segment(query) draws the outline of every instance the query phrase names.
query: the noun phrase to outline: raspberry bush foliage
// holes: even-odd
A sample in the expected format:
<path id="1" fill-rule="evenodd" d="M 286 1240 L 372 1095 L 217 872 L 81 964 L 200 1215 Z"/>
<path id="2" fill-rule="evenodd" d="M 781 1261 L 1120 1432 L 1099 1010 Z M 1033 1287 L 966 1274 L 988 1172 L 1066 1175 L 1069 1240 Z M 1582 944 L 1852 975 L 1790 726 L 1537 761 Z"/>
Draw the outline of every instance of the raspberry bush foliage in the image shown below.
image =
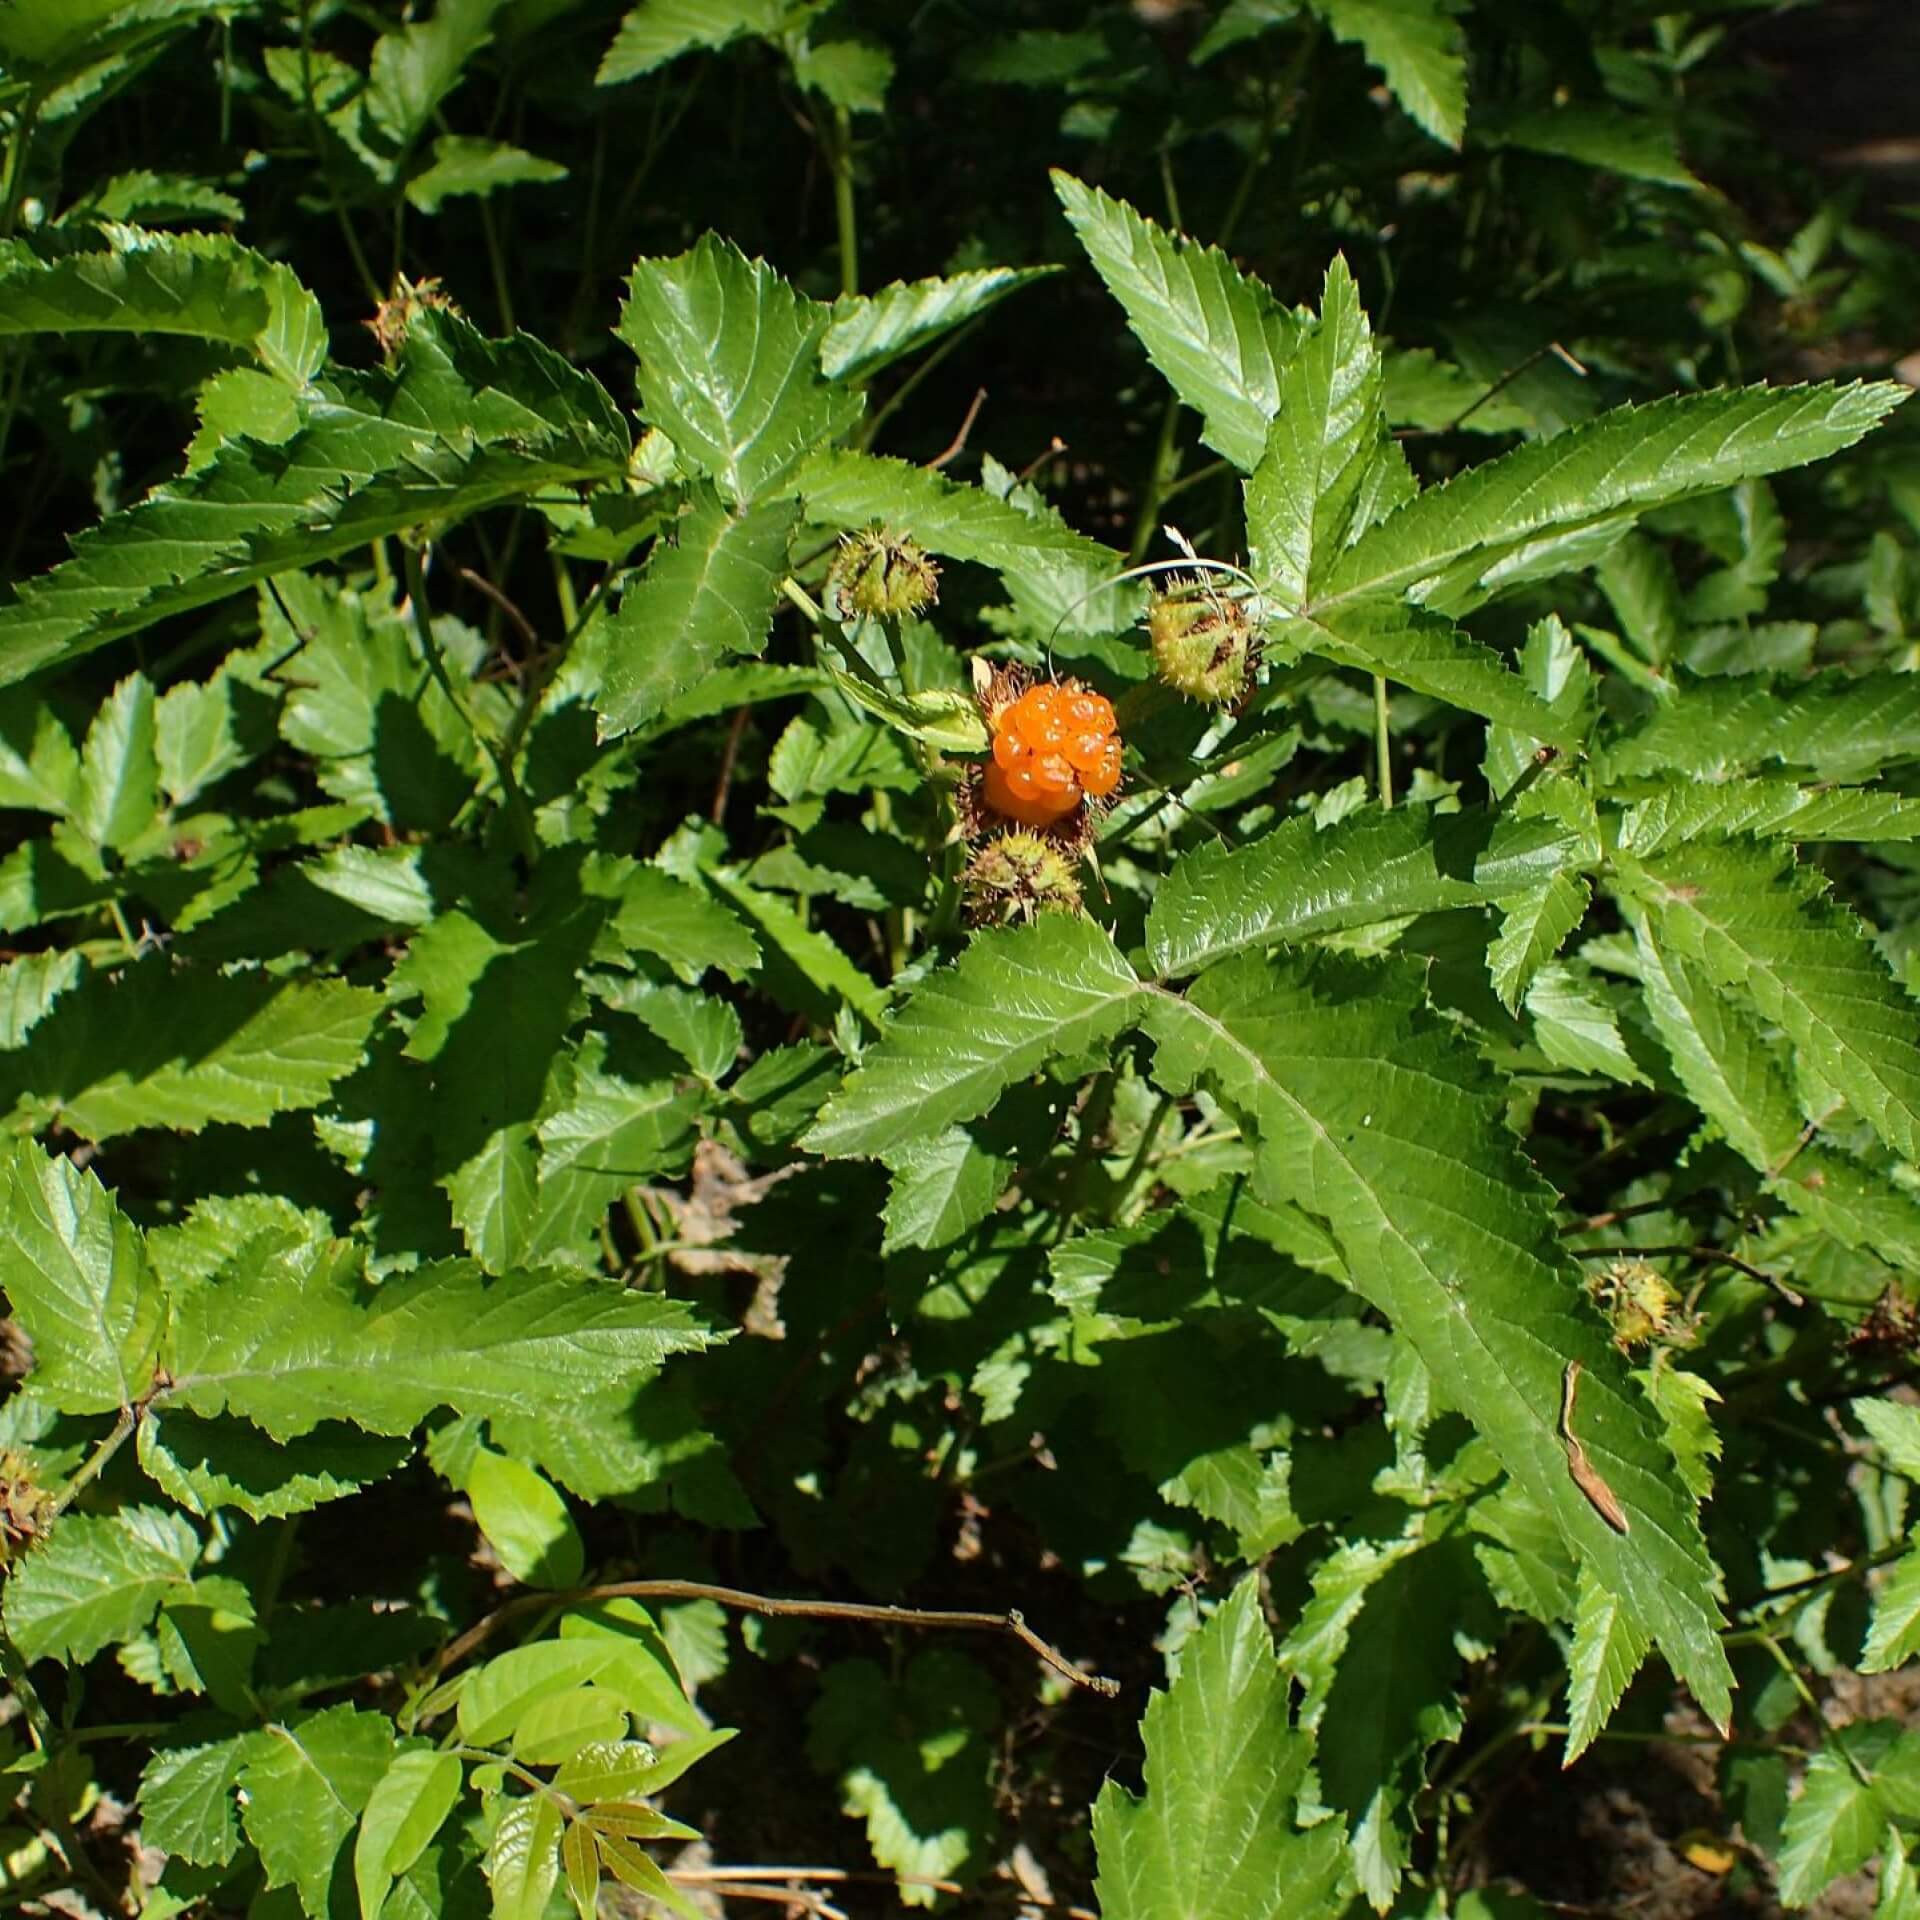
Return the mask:
<path id="1" fill-rule="evenodd" d="M 1892 368 L 1917 288 L 1896 207 L 1772 153 L 1766 6 L 1334 0 L 893 8 L 866 0 L 7 0 L 0 7 L 0 829 L 0 1277 L 9 1313 L 0 1419 L 0 1893 L 33 1913 L 383 1920 L 658 1913 L 1520 1916 L 1608 1908 L 1607 1861 L 1513 1837 L 1684 1747 L 1706 1816 L 1671 1843 L 1713 1899 L 1802 1908 L 1851 1877 L 1880 1916 L 1919 1913 L 1920 1747 L 1897 1686 L 1920 1645 L 1919 1469 L 1920 895 L 1920 457 Z"/>

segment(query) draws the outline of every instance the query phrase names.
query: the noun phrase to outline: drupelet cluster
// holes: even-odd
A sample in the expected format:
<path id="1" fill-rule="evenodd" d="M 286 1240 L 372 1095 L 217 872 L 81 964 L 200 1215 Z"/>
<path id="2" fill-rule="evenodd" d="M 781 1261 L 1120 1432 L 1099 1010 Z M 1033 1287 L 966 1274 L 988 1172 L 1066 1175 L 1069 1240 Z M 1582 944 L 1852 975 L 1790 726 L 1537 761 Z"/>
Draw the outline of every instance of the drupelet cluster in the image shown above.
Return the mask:
<path id="1" fill-rule="evenodd" d="M 1120 782 L 1124 746 L 1116 734 L 1114 708 L 1103 696 L 1080 688 L 1044 683 L 1029 688 L 992 718 L 992 757 L 984 772 L 984 798 L 996 814 L 1032 827 L 1048 827 L 1070 815 L 1085 798 L 1101 799 L 1113 793 Z"/>

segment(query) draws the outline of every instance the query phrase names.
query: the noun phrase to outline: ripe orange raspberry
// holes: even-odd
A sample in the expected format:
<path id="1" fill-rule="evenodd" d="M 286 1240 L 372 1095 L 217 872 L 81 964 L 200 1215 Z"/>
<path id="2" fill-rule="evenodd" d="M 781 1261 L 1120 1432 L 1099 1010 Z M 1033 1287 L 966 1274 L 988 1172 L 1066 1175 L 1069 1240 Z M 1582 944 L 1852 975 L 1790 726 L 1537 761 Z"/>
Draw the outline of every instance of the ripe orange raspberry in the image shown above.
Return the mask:
<path id="1" fill-rule="evenodd" d="M 1101 696 L 1069 684 L 1043 683 L 1030 687 L 992 717 L 992 759 L 984 770 L 985 802 L 998 814 L 1027 826 L 1047 827 L 1071 815 L 1087 796 L 1106 797 L 1118 786 L 1123 753 L 1111 704 Z"/>

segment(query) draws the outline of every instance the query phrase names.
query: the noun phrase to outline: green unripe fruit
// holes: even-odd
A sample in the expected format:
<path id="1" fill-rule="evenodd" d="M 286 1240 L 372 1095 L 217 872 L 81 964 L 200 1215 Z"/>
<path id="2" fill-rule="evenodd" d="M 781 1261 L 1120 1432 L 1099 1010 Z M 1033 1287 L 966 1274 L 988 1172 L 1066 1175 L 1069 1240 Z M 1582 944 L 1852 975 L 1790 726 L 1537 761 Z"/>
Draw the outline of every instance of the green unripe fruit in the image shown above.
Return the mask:
<path id="1" fill-rule="evenodd" d="M 870 618 L 900 618 L 916 615 L 936 600 L 940 569 L 915 542 L 880 528 L 845 536 L 830 574 L 830 584 L 844 609 Z"/>
<path id="2" fill-rule="evenodd" d="M 1053 843 L 1038 833 L 1014 831 L 989 840 L 975 853 L 963 878 L 970 916 L 976 925 L 1010 925 L 1031 920 L 1042 912 L 1080 912 L 1083 899 L 1072 861 Z"/>
<path id="3" fill-rule="evenodd" d="M 1249 691 L 1257 658 L 1258 634 L 1239 602 L 1201 590 L 1190 582 L 1175 580 L 1168 591 L 1151 595 L 1147 618 L 1149 638 L 1156 671 L 1163 682 L 1185 696 L 1210 706 L 1235 706 Z"/>

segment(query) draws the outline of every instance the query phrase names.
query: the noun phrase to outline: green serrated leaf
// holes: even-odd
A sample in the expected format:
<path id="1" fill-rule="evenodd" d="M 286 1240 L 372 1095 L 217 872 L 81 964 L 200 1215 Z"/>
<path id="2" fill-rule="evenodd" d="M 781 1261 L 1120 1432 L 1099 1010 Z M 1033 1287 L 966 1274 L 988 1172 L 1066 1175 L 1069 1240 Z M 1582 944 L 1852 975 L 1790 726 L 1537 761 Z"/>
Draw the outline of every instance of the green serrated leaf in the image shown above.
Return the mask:
<path id="1" fill-rule="evenodd" d="M 627 13 L 596 74 L 597 85 L 612 85 L 639 78 L 690 51 L 718 49 L 741 37 L 774 34 L 785 11 L 784 0 L 642 0 Z"/>
<path id="2" fill-rule="evenodd" d="M 823 337 L 820 352 L 822 370 L 832 379 L 860 381 L 978 317 L 1014 292 L 1052 276 L 1059 269 L 1045 266 L 1025 268 L 995 267 L 908 283 L 896 282 L 870 296 L 843 295 L 834 303 L 832 321 Z"/>
<path id="3" fill-rule="evenodd" d="M 1659 938 L 1685 959 L 1698 963 L 1717 986 L 1738 990 L 1783 1030 L 1830 1085 L 1848 1100 L 1893 1152 L 1905 1161 L 1920 1157 L 1920 1013 L 1894 981 L 1854 913 L 1829 897 L 1820 874 L 1792 866 L 1776 848 L 1696 845 L 1677 849 L 1648 864 L 1630 882 Z"/>
<path id="4" fill-rule="evenodd" d="M 203 1420 L 178 1408 L 151 1407 L 138 1427 L 137 1446 L 141 1465 L 163 1492 L 191 1512 L 204 1515 L 232 1507 L 257 1520 L 303 1513 L 396 1472 L 412 1451 L 407 1441 L 366 1434 L 344 1424 L 330 1423 L 296 1439 L 275 1443 L 239 1420 Z"/>
<path id="5" fill-rule="evenodd" d="M 503 188 L 529 184 L 549 184 L 568 178 L 568 168 L 505 142 L 472 136 L 444 135 L 434 141 L 431 163 L 408 179 L 405 191 L 408 202 L 431 216 L 447 199 L 461 196 L 486 197 Z"/>
<path id="6" fill-rule="evenodd" d="M 1321 618 L 1329 608 L 1424 587 L 1426 603 L 1499 584 L 1498 569 L 1536 543 L 1629 518 L 1647 508 L 1829 456 L 1859 440 L 1907 397 L 1905 390 L 1886 383 L 1736 391 L 1683 396 L 1618 410 L 1485 463 L 1408 501 L 1338 558 L 1307 612 Z"/>
<path id="7" fill-rule="evenodd" d="M 750 261 L 734 246 L 709 233 L 689 252 L 671 259 L 639 261 L 632 273 L 617 332 L 641 359 L 640 386 L 646 419 L 669 434 L 680 456 L 714 481 L 725 500 L 741 506 L 769 497 L 814 447 L 847 431 L 864 410 L 862 394 L 829 385 L 818 370 L 819 348 L 831 320 L 831 310 L 796 293 L 765 261 Z"/>
<path id="8" fill-rule="evenodd" d="M 1109 937 L 1087 919 L 1049 914 L 1025 929 L 977 935 L 957 965 L 924 981 L 816 1121 L 802 1144 L 829 1156 L 876 1155 L 980 1115 L 1010 1086 L 1058 1055 L 1077 1053 L 1111 1038 L 1141 1007 L 1141 984 Z"/>
<path id="9" fill-rule="evenodd" d="M 1920 1801 L 1920 1733 L 1902 1731 L 1897 1721 L 1859 1720 L 1827 1732 L 1820 1752 L 1808 1764 L 1803 1789 L 1787 1811 L 1776 1868 L 1780 1900 L 1789 1907 L 1807 1906 L 1830 1882 L 1861 1867 L 1879 1850 L 1894 1814 L 1912 1815 Z"/>
<path id="10" fill-rule="evenodd" d="M 1649 1632 L 1716 1722 L 1730 1709 L 1730 1677 L 1718 1636 L 1717 1577 L 1649 1410 L 1629 1386 L 1620 1361 L 1585 1310 L 1584 1285 L 1553 1229 L 1549 1194 L 1517 1154 L 1493 1084 L 1420 1007 L 1419 973 L 1325 957 L 1272 964 L 1250 955 L 1215 966 L 1183 999 L 1156 990 L 1145 1023 L 1159 1044 L 1154 1077 L 1175 1093 L 1204 1078 L 1256 1127 L 1255 1194 L 1301 1201 L 1333 1228 L 1355 1289 L 1390 1317 L 1525 1492 L 1555 1520 L 1637 1627 Z M 1590 1462 L 1638 1525 L 1616 1533 L 1569 1475 L 1558 1426 L 1562 1367 L 1577 1358 L 1586 1370 L 1580 1433 Z"/>
<path id="11" fill-rule="evenodd" d="M 791 501 L 777 501 L 736 516 L 711 492 L 695 496 L 691 510 L 656 545 L 646 570 L 625 592 L 608 624 L 604 681 L 593 697 L 603 741 L 656 718 L 678 696 L 731 656 L 758 654 L 766 644 L 797 513 Z"/>
<path id="12" fill-rule="evenodd" d="M 278 380 L 297 388 L 314 378 L 326 355 L 327 335 L 319 304 L 288 268 L 221 234 L 162 234 L 110 223 L 95 231 L 62 228 L 0 243 L 0 334 L 104 332 L 184 335 L 214 341 L 254 354 Z"/>
<path id="13" fill-rule="evenodd" d="M 1127 623 L 1130 603 L 1107 586 L 1125 563 L 1113 550 L 1070 529 L 1051 507 L 1030 511 L 1014 502 L 906 462 L 843 451 L 818 453 L 803 466 L 797 481 L 809 522 L 857 530 L 877 521 L 899 528 L 935 555 L 987 565 L 1001 574 L 1016 601 L 1047 629 L 1063 620 L 1069 632 L 1116 631 Z"/>
<path id="14" fill-rule="evenodd" d="M 156 1507 L 136 1506 L 105 1517 L 68 1513 L 49 1538 L 11 1573 L 4 1591 L 5 1630 L 26 1661 L 53 1656 L 70 1663 L 83 1663 L 109 1645 L 127 1641 L 146 1629 L 164 1600 L 189 1589 L 201 1544 L 192 1527 L 181 1516 Z"/>
<path id="15" fill-rule="evenodd" d="M 96 974 L 61 999 L 36 1029 L 31 1050 L 0 1063 L 0 1106 L 33 1123 L 58 1121 L 83 1137 L 101 1141 L 142 1127 L 167 1126 L 194 1132 L 213 1122 L 258 1127 L 276 1114 L 320 1104 L 336 1081 L 356 1067 L 381 1002 L 378 993 L 331 980 L 307 984 L 258 973 L 200 974 L 184 992 L 179 974 L 163 955 L 135 962 L 115 977 Z"/>
<path id="16" fill-rule="evenodd" d="M 1554 818 L 1523 819 L 1471 810 L 1445 815 L 1407 806 L 1389 813 L 1361 812 L 1321 830 L 1303 816 L 1236 850 L 1210 842 L 1181 857 L 1156 891 L 1146 927 L 1150 962 L 1163 977 L 1189 974 L 1237 951 L 1376 925 L 1417 914 L 1486 905 L 1525 886 L 1546 884 L 1577 854 L 1577 837 Z"/>
<path id="17" fill-rule="evenodd" d="M 1052 181 L 1077 235 L 1111 293 L 1119 300 L 1152 361 L 1182 400 L 1203 416 L 1202 439 L 1243 472 L 1252 472 L 1265 452 L 1269 427 L 1281 406 L 1280 373 L 1296 348 L 1301 322 L 1260 283 L 1240 273 L 1221 251 L 1167 234 L 1125 204 L 1057 169 Z"/>
<path id="18" fill-rule="evenodd" d="M 97 846 L 121 850 L 147 830 L 153 820 L 159 798 L 159 771 L 156 757 L 154 689 L 144 675 L 137 672 L 121 682 L 100 706 L 83 742 L 70 815 L 74 827 Z"/>
<path id="19" fill-rule="evenodd" d="M 1514 1011 L 1540 969 L 1553 958 L 1584 917 L 1591 898 L 1591 886 L 1582 875 L 1562 869 L 1540 886 L 1495 902 L 1502 916 L 1501 927 L 1488 946 L 1488 963 L 1493 985 L 1510 1012 Z"/>
<path id="20" fill-rule="evenodd" d="M 337 1869 L 346 1861 L 345 1842 L 393 1759 L 395 1738 L 391 1721 L 384 1715 L 342 1704 L 294 1721 L 269 1725 L 258 1736 L 241 1778 L 246 1833 L 258 1851 L 268 1887 L 293 1886 L 309 1920 L 328 1920 L 330 1894 Z"/>
<path id="21" fill-rule="evenodd" d="M 1382 72 L 1392 93 L 1410 118 L 1441 142 L 1457 148 L 1464 136 L 1467 106 L 1466 39 L 1451 7 L 1442 0 L 1311 0 L 1337 38 L 1359 44 L 1369 62 Z"/>
<path id="22" fill-rule="evenodd" d="M 272 576 L 346 553 L 388 533 L 426 524 L 444 525 L 490 505 L 561 485 L 623 477 L 631 445 L 617 409 L 597 382 L 525 336 L 494 344 L 448 313 L 417 314 L 395 369 L 332 375 L 302 401 L 304 425 L 281 446 L 229 440 L 200 468 L 76 539 L 73 559 L 20 586 L 12 603 L 0 607 L 0 685 L 9 684 L 169 617 L 217 602 Z"/>
<path id="23" fill-rule="evenodd" d="M 13 1316 L 34 1342 L 34 1393 L 64 1413 L 113 1413 L 138 1403 L 152 1382 L 165 1301 L 137 1232 L 92 1172 L 23 1140 L 8 1148 L 0 1212 L 8 1254 L 4 1267 L 5 1289 Z"/>
<path id="24" fill-rule="evenodd" d="M 1629 1684 L 1646 1657 L 1650 1643 L 1620 1601 L 1583 1564 L 1580 1574 L 1572 1643 L 1567 1656 L 1569 1679 L 1568 1730 L 1563 1764 L 1570 1765 L 1604 1729 Z"/>
<path id="25" fill-rule="evenodd" d="M 1180 1671 L 1169 1692 L 1153 1694 L 1143 1722 L 1146 1794 L 1138 1799 L 1112 1780 L 1104 1785 L 1094 1808 L 1093 1832 L 1098 1862 L 1096 1886 L 1103 1913 L 1113 1920 L 1329 1920 L 1346 1910 L 1344 1836 L 1332 1822 L 1305 1833 L 1295 1825 L 1295 1804 L 1306 1778 L 1311 1744 L 1290 1722 L 1288 1688 L 1260 1610 L 1257 1578 L 1245 1577 L 1182 1652 Z"/>

